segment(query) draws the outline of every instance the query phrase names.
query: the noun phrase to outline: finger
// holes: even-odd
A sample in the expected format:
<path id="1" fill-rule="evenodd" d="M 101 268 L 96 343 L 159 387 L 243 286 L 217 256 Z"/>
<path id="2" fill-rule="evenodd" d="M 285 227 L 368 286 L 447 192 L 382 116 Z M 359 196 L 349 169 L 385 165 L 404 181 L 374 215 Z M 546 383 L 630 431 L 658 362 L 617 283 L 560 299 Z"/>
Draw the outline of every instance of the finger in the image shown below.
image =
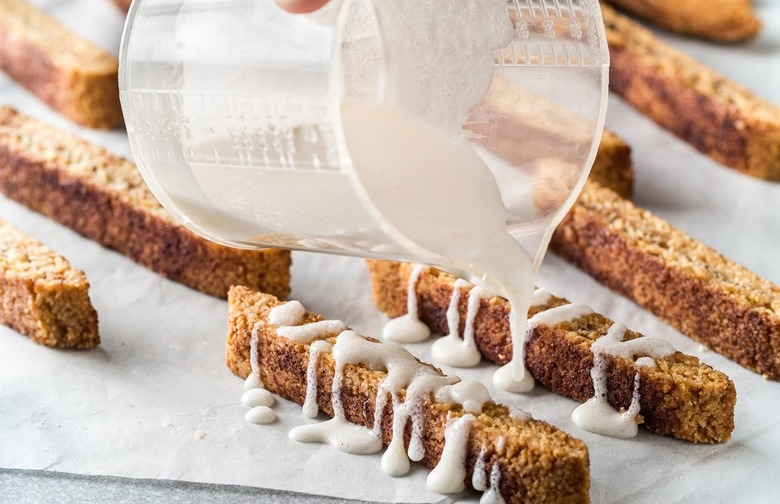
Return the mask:
<path id="1" fill-rule="evenodd" d="M 276 0 L 278 5 L 283 9 L 291 13 L 295 13 L 297 14 L 313 12 L 324 6 L 329 0 Z"/>

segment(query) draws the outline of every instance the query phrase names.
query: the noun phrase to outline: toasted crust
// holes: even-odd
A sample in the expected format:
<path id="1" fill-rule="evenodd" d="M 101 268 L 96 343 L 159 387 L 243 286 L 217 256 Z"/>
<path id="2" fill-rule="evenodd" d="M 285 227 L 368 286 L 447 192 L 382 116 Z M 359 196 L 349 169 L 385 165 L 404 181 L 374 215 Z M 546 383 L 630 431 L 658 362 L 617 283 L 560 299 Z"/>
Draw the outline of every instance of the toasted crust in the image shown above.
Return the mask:
<path id="1" fill-rule="evenodd" d="M 89 41 L 63 27 L 54 19 L 24 0 L 0 0 L 0 68 L 50 106 L 74 122 L 93 128 L 111 128 L 121 125 L 122 119 L 118 86 L 118 60 Z"/>
<path id="2" fill-rule="evenodd" d="M 97 314 L 90 301 L 88 293 L 89 284 L 83 272 L 71 266 L 67 260 L 0 219 L 0 322 L 28 336 L 35 342 L 45 346 L 89 349 L 100 343 Z"/>
<path id="3" fill-rule="evenodd" d="M 728 441 L 734 428 L 735 387 L 726 375 L 699 362 L 697 358 L 679 353 L 657 360 L 657 368 L 637 367 L 634 360 L 607 355 L 607 400 L 618 410 L 629 408 L 632 398 L 635 373 L 640 373 L 640 413 L 647 428 L 653 432 L 689 441 L 710 443 Z M 526 345 L 526 365 L 532 376 L 540 383 L 554 392 L 584 402 L 595 394 L 590 374 L 594 359 L 590 348 L 593 342 L 607 333 L 613 322 L 600 314 L 593 314 L 554 326 L 538 325 Z M 475 321 L 475 342 L 484 358 L 502 365 L 511 359 L 512 347 L 508 324 L 509 304 L 502 298 L 482 299 Z M 368 265 L 372 281 L 372 298 L 377 307 L 392 318 L 406 313 L 407 285 L 412 265 L 394 262 L 369 260 Z M 453 291 L 455 278 L 433 269 L 422 274 L 415 288 L 418 298 L 418 316 L 432 331 L 442 334 L 448 333 L 446 312 Z M 532 307 L 529 316 L 569 302 L 564 299 L 553 297 L 545 305 Z M 459 301 L 460 318 L 465 320 L 468 296 L 462 295 Z M 628 331 L 626 339 L 642 337 L 639 333 Z"/>
<path id="4" fill-rule="evenodd" d="M 611 191 L 591 184 L 586 185 L 577 203 L 555 232 L 550 246 L 556 253 L 585 270 L 596 279 L 665 320 L 685 334 L 747 368 L 773 379 L 780 378 L 780 288 L 674 228 L 665 221 L 621 198 Z"/>
<path id="5" fill-rule="evenodd" d="M 780 180 L 780 108 L 759 98 L 743 87 L 736 84 L 658 39 L 649 31 L 606 6 L 602 6 L 611 58 L 610 75 L 610 89 L 623 97 L 637 109 L 685 141 L 717 161 L 748 175 L 771 180 Z"/>
<path id="6" fill-rule="evenodd" d="M 634 175 L 630 146 L 624 140 L 614 133 L 605 129 L 600 142 L 595 160 L 590 173 L 589 179 L 613 190 L 626 199 L 631 199 L 633 195 Z"/>
<path id="7" fill-rule="evenodd" d="M 542 421 L 510 417 L 507 407 L 488 402 L 472 426 L 469 436 L 466 461 L 467 474 L 465 483 L 469 486 L 479 453 L 483 446 L 488 448 L 487 470 L 498 464 L 501 471 L 500 492 L 507 502 L 525 503 L 544 502 L 580 503 L 589 501 L 589 477 L 587 449 L 583 443 Z M 252 372 L 249 360 L 251 332 L 256 323 L 261 320 L 258 340 L 260 377 L 269 390 L 299 403 L 305 400 L 308 346 L 277 336 L 275 327 L 267 322 L 270 309 L 280 303 L 274 297 L 242 287 L 233 287 L 229 295 L 227 350 L 227 364 L 234 373 L 243 378 Z M 373 425 L 376 393 L 385 373 L 355 365 L 345 367 L 344 385 L 340 392 L 348 421 L 369 427 Z M 444 443 L 444 431 L 448 415 L 457 416 L 464 414 L 461 406 L 438 403 L 431 398 L 422 402 L 425 454 L 423 462 L 433 468 L 440 459 Z M 331 354 L 323 354 L 318 363 L 317 400 L 320 410 L 332 416 L 331 393 L 335 364 Z M 382 435 L 385 445 L 392 439 L 392 407 L 388 405 L 382 417 Z M 306 321 L 320 320 L 321 316 L 307 312 Z M 409 442 L 411 428 L 408 424 L 404 442 Z M 500 437 L 504 437 L 504 447 L 500 449 Z"/>
<path id="8" fill-rule="evenodd" d="M 197 236 L 176 222 L 159 204 L 148 189 L 133 163 L 113 155 L 104 149 L 18 113 L 10 108 L 0 108 L 0 190 L 9 197 L 128 257 L 163 276 L 214 296 L 225 297 L 230 286 L 236 284 L 246 285 L 285 297 L 289 291 L 291 257 L 289 251 L 270 249 L 252 251 L 234 249 L 215 244 Z"/>
<path id="9" fill-rule="evenodd" d="M 722 42 L 733 42 L 747 39 L 756 35 L 761 30 L 761 23 L 754 12 L 751 0 L 688 0 L 684 1 L 672 0 L 607 0 L 614 6 L 643 18 L 657 25 L 679 33 Z"/>

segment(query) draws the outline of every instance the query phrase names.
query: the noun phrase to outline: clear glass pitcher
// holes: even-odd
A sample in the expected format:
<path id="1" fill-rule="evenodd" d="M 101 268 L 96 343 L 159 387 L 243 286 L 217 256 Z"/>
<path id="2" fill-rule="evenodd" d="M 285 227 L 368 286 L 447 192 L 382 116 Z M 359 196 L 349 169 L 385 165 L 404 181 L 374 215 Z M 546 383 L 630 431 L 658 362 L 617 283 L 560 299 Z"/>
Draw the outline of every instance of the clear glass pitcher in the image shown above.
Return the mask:
<path id="1" fill-rule="evenodd" d="M 447 263 L 425 244 L 426 235 L 409 224 L 411 218 L 452 226 L 445 213 L 464 209 L 435 203 L 444 191 L 479 216 L 486 198 L 505 213 L 501 223 L 538 261 L 552 230 L 576 197 L 592 164 L 604 122 L 608 73 L 608 55 L 598 0 L 490 0 L 491 9 L 484 9 L 485 0 L 333 0 L 314 14 L 296 15 L 282 11 L 272 0 L 135 0 L 129 13 L 120 56 L 120 95 L 133 154 L 144 178 L 164 207 L 191 230 L 219 243 L 241 248 L 278 247 L 441 264 Z M 475 176 L 467 167 L 480 165 Z"/>

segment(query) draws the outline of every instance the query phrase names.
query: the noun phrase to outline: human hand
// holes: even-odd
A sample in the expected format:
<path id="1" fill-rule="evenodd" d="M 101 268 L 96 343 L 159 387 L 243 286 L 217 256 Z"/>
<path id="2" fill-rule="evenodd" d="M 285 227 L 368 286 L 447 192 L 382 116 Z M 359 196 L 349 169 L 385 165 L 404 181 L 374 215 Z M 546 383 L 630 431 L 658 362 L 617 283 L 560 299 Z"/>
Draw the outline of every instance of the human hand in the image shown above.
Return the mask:
<path id="1" fill-rule="evenodd" d="M 297 14 L 313 12 L 324 6 L 329 0 L 276 0 L 278 5 L 283 9 L 291 13 L 295 13 Z"/>

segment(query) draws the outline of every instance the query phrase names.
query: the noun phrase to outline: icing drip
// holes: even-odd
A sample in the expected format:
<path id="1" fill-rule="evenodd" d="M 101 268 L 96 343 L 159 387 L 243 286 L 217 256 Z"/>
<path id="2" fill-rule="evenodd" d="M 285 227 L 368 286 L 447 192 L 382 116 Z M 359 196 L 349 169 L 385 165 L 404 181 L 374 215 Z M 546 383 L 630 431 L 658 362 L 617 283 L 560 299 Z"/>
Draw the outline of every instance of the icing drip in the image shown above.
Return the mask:
<path id="1" fill-rule="evenodd" d="M 449 421 L 445 430 L 445 442 L 441 457 L 438 463 L 428 476 L 427 483 L 429 488 L 440 493 L 456 493 L 465 489 L 465 480 L 466 474 L 465 461 L 468 438 L 471 425 L 476 418 L 470 414 L 466 414 L 453 420 Z"/>
<path id="2" fill-rule="evenodd" d="M 447 311 L 448 335 L 435 341 L 432 347 L 433 357 L 438 361 L 451 366 L 460 367 L 473 367 L 481 361 L 481 355 L 475 343 L 474 330 L 474 321 L 480 306 L 480 300 L 485 297 L 486 291 L 478 287 L 473 287 L 469 292 L 466 321 L 462 340 L 459 335 L 460 316 L 458 307 L 462 288 L 470 284 L 460 279 L 454 283 L 453 291 Z"/>
<path id="3" fill-rule="evenodd" d="M 309 350 L 309 360 L 307 368 L 306 397 L 302 409 L 304 416 L 310 418 L 314 418 L 318 415 L 317 392 L 317 385 L 318 381 L 317 374 L 317 366 L 319 359 L 321 353 L 329 350 L 333 347 L 328 342 L 320 340 L 312 343 Z"/>
<path id="4" fill-rule="evenodd" d="M 623 342 L 626 331 L 625 324 L 614 324 L 605 335 L 594 342 L 591 348 L 594 353 L 594 363 L 591 373 L 595 396 L 573 410 L 572 419 L 579 427 L 592 432 L 622 438 L 635 437 L 638 431 L 636 418 L 640 411 L 640 374 L 638 370 L 634 377 L 632 400 L 628 409 L 623 414 L 611 406 L 607 399 L 606 355 L 630 359 L 639 354 L 645 354 L 637 360 L 635 366 L 656 367 L 655 360 L 672 354 L 676 351 L 669 343 L 654 337 L 643 337 Z"/>
<path id="5" fill-rule="evenodd" d="M 336 335 L 347 329 L 346 323 L 338 320 L 324 320 L 300 326 L 282 326 L 277 329 L 277 334 L 288 339 L 307 344 L 317 339 L 330 336 Z"/>
<path id="6" fill-rule="evenodd" d="M 549 290 L 542 288 L 538 288 L 534 290 L 532 297 L 532 306 L 546 305 L 550 300 L 552 296 L 551 292 Z"/>
<path id="7" fill-rule="evenodd" d="M 295 441 L 307 443 L 319 443 L 328 444 L 341 451 L 353 454 L 369 454 L 379 452 L 382 447 L 382 440 L 373 434 L 371 430 L 359 425 L 351 423 L 342 417 L 335 417 L 323 422 L 295 427 L 289 433 L 289 437 Z"/>
<path id="8" fill-rule="evenodd" d="M 298 326 L 304 321 L 305 309 L 302 304 L 298 301 L 293 300 L 276 306 L 270 310 L 268 319 L 270 323 L 276 326 Z"/>
<path id="9" fill-rule="evenodd" d="M 258 364 L 259 354 L 258 344 L 259 336 L 259 331 L 263 324 L 263 321 L 259 320 L 253 327 L 251 332 L 250 347 L 250 359 L 251 373 L 257 377 L 258 381 L 260 381 L 259 374 L 259 368 Z"/>
<path id="10" fill-rule="evenodd" d="M 486 460 L 487 448 L 484 443 L 481 448 L 473 470 L 472 481 L 472 486 L 475 490 L 480 491 L 486 490 L 487 486 Z"/>
<path id="11" fill-rule="evenodd" d="M 436 394 L 436 401 L 442 403 L 457 404 L 461 404 L 466 412 L 480 413 L 484 404 L 490 400 L 490 395 L 487 389 L 482 383 L 474 381 L 464 381 L 439 388 Z"/>
<path id="12" fill-rule="evenodd" d="M 513 337 L 513 355 L 511 361 L 497 370 L 493 377 L 493 383 L 497 386 L 511 392 L 519 393 L 528 392 L 534 388 L 534 379 L 525 369 L 525 342 L 529 340 L 535 328 L 539 325 L 554 325 L 581 317 L 593 313 L 588 306 L 576 304 L 566 304 L 538 313 L 528 320 L 524 337 L 520 339 L 520 344 L 516 344 Z M 510 315 L 510 331 L 514 333 L 512 326 L 512 319 Z M 521 375 L 517 376 L 517 370 L 521 370 Z"/>
<path id="13" fill-rule="evenodd" d="M 259 406 L 264 406 L 269 407 L 273 405 L 274 401 L 273 395 L 267 390 L 260 388 L 254 388 L 244 392 L 241 399 L 241 403 L 245 406 L 251 408 Z"/>
<path id="14" fill-rule="evenodd" d="M 274 412 L 270 407 L 261 405 L 252 408 L 245 414 L 245 419 L 248 423 L 259 424 L 270 424 L 276 420 L 276 416 Z"/>
<path id="15" fill-rule="evenodd" d="M 253 372 L 246 378 L 244 385 L 244 390 L 248 390 L 256 388 L 264 388 L 264 384 L 257 374 Z"/>
<path id="16" fill-rule="evenodd" d="M 415 288 L 421 274 L 429 268 L 427 265 L 416 265 L 410 275 L 407 290 L 407 313 L 388 322 L 383 329 L 383 339 L 387 341 L 393 341 L 401 343 L 409 343 L 425 341 L 430 335 L 430 330 L 426 324 L 419 320 L 418 315 L 418 307 L 417 296 Z"/>
<path id="17" fill-rule="evenodd" d="M 500 487 L 499 489 L 501 474 L 499 464 L 494 462 L 490 475 L 490 486 L 487 492 L 484 493 L 480 500 L 480 504 L 504 504 L 505 502 L 500 493 Z"/>

